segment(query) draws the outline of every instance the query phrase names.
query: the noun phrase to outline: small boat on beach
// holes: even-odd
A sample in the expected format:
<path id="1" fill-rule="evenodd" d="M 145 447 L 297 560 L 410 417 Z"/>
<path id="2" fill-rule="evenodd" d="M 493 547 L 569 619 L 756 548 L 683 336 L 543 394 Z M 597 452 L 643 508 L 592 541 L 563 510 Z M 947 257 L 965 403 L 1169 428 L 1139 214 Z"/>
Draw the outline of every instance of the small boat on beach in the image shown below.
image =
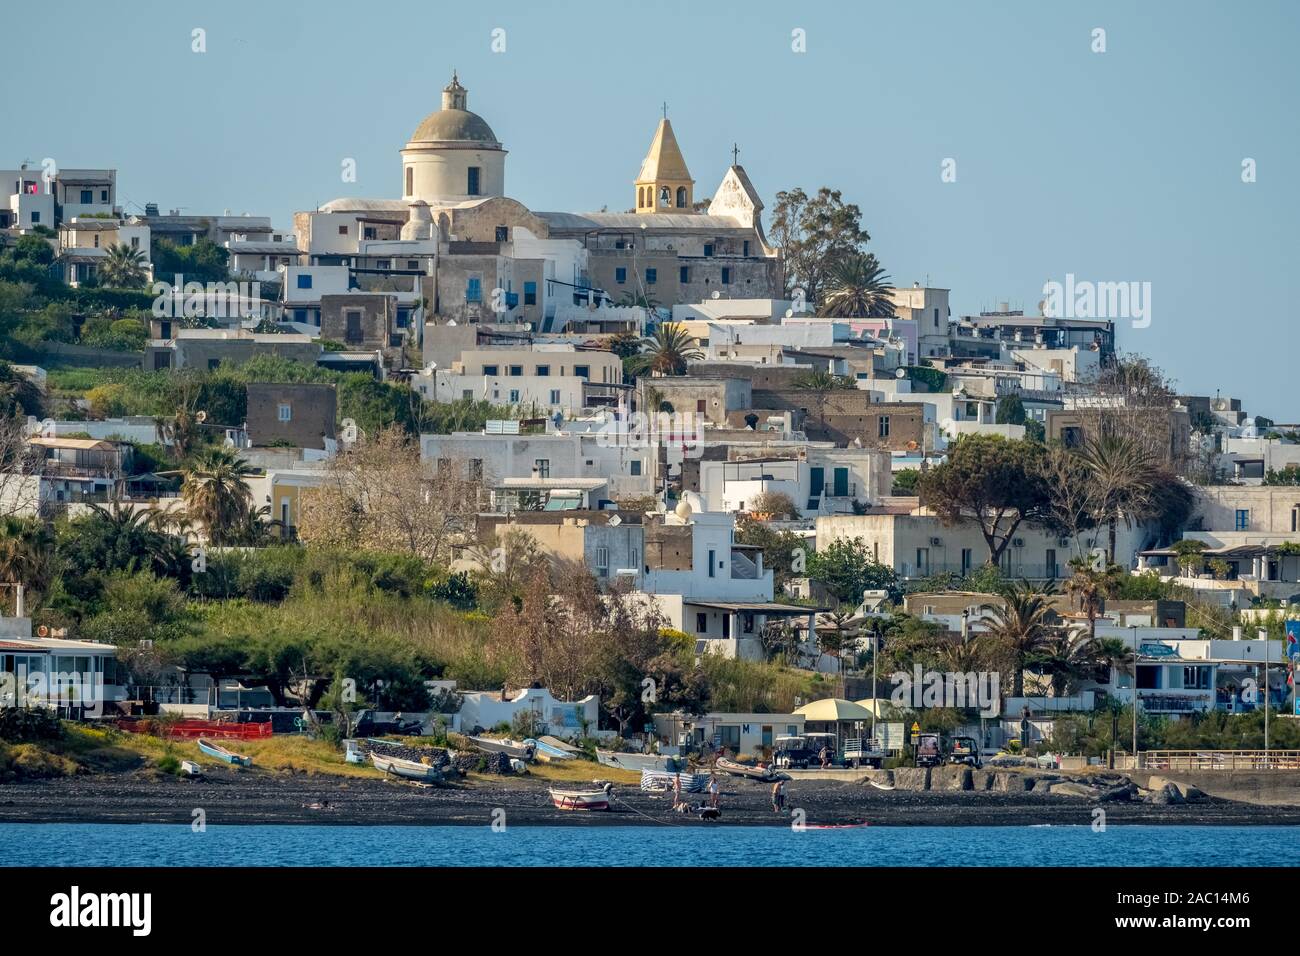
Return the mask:
<path id="1" fill-rule="evenodd" d="M 535 758 L 543 762 L 555 762 L 575 759 L 579 754 L 543 742 L 539 740 L 530 738 L 523 741 L 524 745 L 533 747 Z"/>
<path id="2" fill-rule="evenodd" d="M 396 757 L 384 756 L 372 751 L 369 756 L 374 768 L 386 774 L 399 777 L 403 779 L 426 783 L 438 782 L 442 779 L 441 771 L 435 767 L 414 761 Z"/>
<path id="3" fill-rule="evenodd" d="M 788 775 L 779 773 L 768 767 L 761 768 L 740 763 L 719 757 L 714 764 L 716 769 L 733 776 L 748 778 L 764 782 L 772 782 L 779 779 L 790 779 Z"/>
<path id="4" fill-rule="evenodd" d="M 180 765 L 182 775 L 189 778 L 197 778 L 202 777 L 202 771 L 200 766 L 195 762 L 188 760 L 182 760 Z"/>
<path id="5" fill-rule="evenodd" d="M 520 742 L 505 738 L 492 738 L 471 736 L 467 738 L 480 750 L 491 753 L 503 753 L 510 757 L 527 761 L 532 759 L 536 752 L 534 748 L 526 742 Z"/>
<path id="6" fill-rule="evenodd" d="M 197 743 L 200 752 L 233 766 L 251 767 L 253 763 L 252 758 L 238 754 L 204 738 L 198 738 Z"/>
<path id="7" fill-rule="evenodd" d="M 602 765 L 638 772 L 645 770 L 672 772 L 685 769 L 684 764 L 679 758 L 658 754 L 615 752 L 597 749 L 597 761 Z"/>
<path id="8" fill-rule="evenodd" d="M 612 789 L 612 785 L 606 784 L 603 788 L 588 790 L 573 790 L 554 788 L 549 788 L 549 794 L 556 808 L 562 810 L 585 810 L 592 811 L 609 809 Z"/>

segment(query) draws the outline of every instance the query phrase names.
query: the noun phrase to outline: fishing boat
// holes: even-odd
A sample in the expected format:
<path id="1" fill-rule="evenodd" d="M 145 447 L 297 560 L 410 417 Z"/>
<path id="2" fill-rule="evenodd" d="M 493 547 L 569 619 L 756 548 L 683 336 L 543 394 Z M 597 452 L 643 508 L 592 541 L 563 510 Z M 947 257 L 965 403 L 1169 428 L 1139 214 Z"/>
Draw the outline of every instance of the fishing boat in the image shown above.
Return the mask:
<path id="1" fill-rule="evenodd" d="M 442 776 L 438 768 L 411 760 L 388 756 L 384 756 L 372 751 L 369 756 L 374 767 L 383 773 L 414 781 L 426 783 L 435 782 L 441 780 Z"/>
<path id="2" fill-rule="evenodd" d="M 510 757 L 525 760 L 531 760 L 535 754 L 535 749 L 526 742 L 519 742 L 505 738 L 501 739 L 471 736 L 467 738 L 480 750 L 491 753 L 503 753 Z"/>
<path id="3" fill-rule="evenodd" d="M 195 762 L 188 760 L 181 760 L 181 772 L 184 777 L 197 778 L 202 776 L 202 771 L 200 766 Z"/>
<path id="4" fill-rule="evenodd" d="M 612 785 L 606 784 L 603 788 L 588 790 L 569 790 L 553 788 L 549 788 L 549 793 L 555 807 L 561 810 L 587 810 L 592 811 L 609 809 Z"/>
<path id="5" fill-rule="evenodd" d="M 733 776 L 743 777 L 764 782 L 772 782 L 778 779 L 789 779 L 788 775 L 778 773 L 772 769 L 746 765 L 720 757 L 715 762 L 715 769 Z"/>
<path id="6" fill-rule="evenodd" d="M 251 767 L 253 763 L 252 758 L 238 754 L 204 738 L 199 738 L 196 743 L 201 752 L 233 766 Z"/>
<path id="7" fill-rule="evenodd" d="M 545 762 L 555 762 L 575 759 L 579 754 L 543 742 L 539 739 L 525 739 L 524 744 L 534 748 L 536 759 Z"/>
<path id="8" fill-rule="evenodd" d="M 580 749 L 574 746 L 569 742 L 557 737 L 550 735 L 544 735 L 537 738 L 539 742 L 577 757 L 581 757 L 583 753 Z"/>
<path id="9" fill-rule="evenodd" d="M 637 772 L 647 770 L 674 772 L 680 769 L 685 769 L 682 761 L 675 757 L 658 754 L 613 752 L 597 749 L 597 761 L 602 765 Z"/>

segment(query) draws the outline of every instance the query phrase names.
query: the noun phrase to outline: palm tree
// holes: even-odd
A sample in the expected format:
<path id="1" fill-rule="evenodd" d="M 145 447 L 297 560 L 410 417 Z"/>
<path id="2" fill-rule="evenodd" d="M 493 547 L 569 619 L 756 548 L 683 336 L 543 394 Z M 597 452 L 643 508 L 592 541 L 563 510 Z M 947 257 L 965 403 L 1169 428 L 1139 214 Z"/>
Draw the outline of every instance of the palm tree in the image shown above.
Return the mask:
<path id="1" fill-rule="evenodd" d="M 245 480 L 255 472 L 247 463 L 230 449 L 213 447 L 200 451 L 182 471 L 181 497 L 191 518 L 204 528 L 208 541 L 213 544 L 224 544 L 236 539 L 247 523 L 247 514 L 252 508 L 252 495 Z"/>
<path id="2" fill-rule="evenodd" d="M 694 345 L 691 337 L 681 324 L 668 322 L 660 325 L 653 336 L 643 340 L 643 351 L 631 359 L 632 370 L 638 374 L 647 372 L 654 376 L 685 375 L 689 361 L 703 359 L 703 353 Z"/>
<path id="3" fill-rule="evenodd" d="M 1069 630 L 1057 628 L 1053 631 L 1027 659 L 1027 669 L 1050 679 L 1053 696 L 1063 697 L 1071 684 L 1094 673 L 1097 667 L 1094 642 L 1082 629 Z"/>
<path id="4" fill-rule="evenodd" d="M 54 546 L 53 536 L 48 526 L 39 520 L 14 516 L 0 517 L 0 584 L 20 584 L 27 588 L 38 591 L 43 590 L 51 578 Z"/>
<path id="5" fill-rule="evenodd" d="M 1088 617 L 1090 639 L 1096 639 L 1096 621 L 1104 605 L 1104 600 L 1117 592 L 1123 571 L 1117 564 L 1107 564 L 1101 569 L 1096 569 L 1088 557 L 1080 556 L 1070 560 L 1069 565 L 1073 572 L 1072 577 L 1065 584 L 1066 593 L 1078 600 L 1080 610 Z"/>
<path id="6" fill-rule="evenodd" d="M 988 617 L 986 632 L 992 642 L 1000 648 L 1010 662 L 1013 672 L 1013 697 L 1023 697 L 1024 672 L 1033 655 L 1040 650 L 1051 635 L 1051 626 L 1056 613 L 1046 599 L 1054 591 L 1050 583 L 1042 589 L 1036 588 L 1026 580 L 1011 583 L 1003 592 L 1003 605 L 987 605 Z"/>
<path id="7" fill-rule="evenodd" d="M 1115 562 L 1118 523 L 1122 520 L 1129 526 L 1149 509 L 1159 467 L 1151 452 L 1131 436 L 1110 433 L 1086 440 L 1079 455 L 1088 473 L 1093 495 L 1095 519 L 1108 526 L 1108 562 Z"/>
<path id="8" fill-rule="evenodd" d="M 890 293 L 894 290 L 889 278 L 873 254 L 850 254 L 835 261 L 829 267 L 824 291 L 819 304 L 818 315 L 825 317 L 886 317 L 895 315 Z"/>
<path id="9" fill-rule="evenodd" d="M 145 282 L 146 272 L 144 266 L 145 258 L 142 250 L 119 243 L 108 248 L 107 257 L 99 267 L 98 274 L 102 284 L 109 287 L 131 289 L 140 287 Z"/>
<path id="10" fill-rule="evenodd" d="M 825 415 L 827 396 L 833 391 L 840 389 L 850 389 L 855 388 L 854 384 L 841 376 L 837 376 L 827 371 L 818 370 L 802 375 L 793 382 L 794 388 L 813 392 L 818 414 L 818 424 L 821 431 L 825 432 Z"/>
<path id="11" fill-rule="evenodd" d="M 850 621 L 854 613 L 852 608 L 846 605 L 821 613 L 818 625 L 817 643 L 820 650 L 836 659 L 836 672 L 842 683 L 844 653 L 855 646 L 857 641 L 857 626 Z"/>

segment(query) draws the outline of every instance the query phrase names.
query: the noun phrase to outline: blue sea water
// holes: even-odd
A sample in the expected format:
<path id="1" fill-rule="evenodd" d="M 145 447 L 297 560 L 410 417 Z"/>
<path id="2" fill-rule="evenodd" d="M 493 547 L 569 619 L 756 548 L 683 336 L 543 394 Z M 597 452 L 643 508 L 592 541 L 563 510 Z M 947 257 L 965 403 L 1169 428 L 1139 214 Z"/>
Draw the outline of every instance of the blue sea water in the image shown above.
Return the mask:
<path id="1" fill-rule="evenodd" d="M 509 827 L 498 833 L 488 827 L 434 826 L 429 827 L 213 825 L 198 833 L 186 825 L 72 824 L 0 824 L 0 866 L 544 866 L 567 865 L 622 866 L 1039 866 L 1178 866 L 1183 867 L 1296 866 L 1300 827 L 1240 826 L 1112 826 L 1098 833 L 1087 827 L 871 827 L 853 830 L 806 830 L 766 827 L 685 828 L 608 826 L 580 827 Z"/>

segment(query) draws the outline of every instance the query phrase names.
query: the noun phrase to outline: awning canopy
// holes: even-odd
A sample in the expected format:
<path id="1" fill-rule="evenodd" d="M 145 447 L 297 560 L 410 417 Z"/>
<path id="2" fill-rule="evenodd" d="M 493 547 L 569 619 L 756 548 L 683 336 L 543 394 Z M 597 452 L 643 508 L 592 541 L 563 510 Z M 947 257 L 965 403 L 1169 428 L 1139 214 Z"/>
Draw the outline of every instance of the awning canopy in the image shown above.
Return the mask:
<path id="1" fill-rule="evenodd" d="M 845 699 L 827 698 L 810 703 L 793 711 L 793 713 L 804 717 L 806 721 L 819 722 L 867 721 L 872 719 L 872 713 L 862 705 Z"/>

